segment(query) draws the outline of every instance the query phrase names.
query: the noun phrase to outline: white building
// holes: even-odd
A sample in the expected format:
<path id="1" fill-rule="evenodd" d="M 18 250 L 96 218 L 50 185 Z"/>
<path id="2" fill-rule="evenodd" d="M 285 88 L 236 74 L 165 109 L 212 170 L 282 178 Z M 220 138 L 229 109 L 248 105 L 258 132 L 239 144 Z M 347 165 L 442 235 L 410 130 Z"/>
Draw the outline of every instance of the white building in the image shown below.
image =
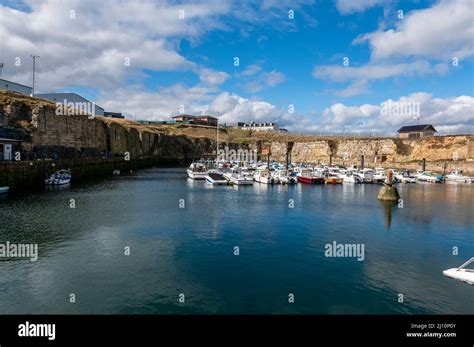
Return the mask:
<path id="1" fill-rule="evenodd" d="M 238 123 L 238 125 L 241 129 L 245 130 L 262 131 L 279 131 L 279 128 L 277 124 L 272 122 L 268 122 L 260 123 L 250 122 L 252 123 Z"/>

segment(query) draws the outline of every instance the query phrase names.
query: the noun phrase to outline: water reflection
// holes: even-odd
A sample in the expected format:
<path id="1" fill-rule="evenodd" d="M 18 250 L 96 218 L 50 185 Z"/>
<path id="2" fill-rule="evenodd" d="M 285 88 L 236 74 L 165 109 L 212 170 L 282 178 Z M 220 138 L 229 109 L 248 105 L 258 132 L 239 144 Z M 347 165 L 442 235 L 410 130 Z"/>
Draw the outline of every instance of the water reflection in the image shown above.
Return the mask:
<path id="1" fill-rule="evenodd" d="M 397 202 L 383 201 L 379 200 L 379 202 L 383 209 L 385 218 L 385 229 L 389 230 L 391 226 L 392 222 L 392 211 L 394 208 L 398 208 L 398 206 Z"/>

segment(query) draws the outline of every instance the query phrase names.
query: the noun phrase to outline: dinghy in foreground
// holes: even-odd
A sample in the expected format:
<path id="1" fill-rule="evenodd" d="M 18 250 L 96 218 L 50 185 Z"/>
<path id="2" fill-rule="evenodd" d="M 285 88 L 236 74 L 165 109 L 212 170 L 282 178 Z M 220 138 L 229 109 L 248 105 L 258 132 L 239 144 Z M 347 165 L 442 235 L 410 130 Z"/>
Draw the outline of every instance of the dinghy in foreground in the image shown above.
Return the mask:
<path id="1" fill-rule="evenodd" d="M 474 257 L 470 259 L 458 268 L 453 268 L 443 271 L 443 274 L 448 277 L 458 280 L 462 281 L 471 285 L 473 285 L 474 283 L 474 270 L 472 269 L 467 269 L 466 267 L 470 264 L 474 262 Z"/>
<path id="2" fill-rule="evenodd" d="M 0 187 L 0 194 L 4 194 L 8 193 L 9 189 L 9 187 L 7 186 L 3 187 Z"/>

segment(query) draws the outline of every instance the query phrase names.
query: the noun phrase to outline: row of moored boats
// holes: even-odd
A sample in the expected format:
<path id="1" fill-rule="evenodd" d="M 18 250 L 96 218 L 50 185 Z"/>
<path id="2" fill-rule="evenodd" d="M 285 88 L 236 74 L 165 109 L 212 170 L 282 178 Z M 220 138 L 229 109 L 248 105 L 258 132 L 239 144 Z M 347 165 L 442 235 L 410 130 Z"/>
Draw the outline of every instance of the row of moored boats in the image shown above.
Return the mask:
<path id="1" fill-rule="evenodd" d="M 346 183 L 350 184 L 373 183 L 384 184 L 387 180 L 388 170 L 393 172 L 393 183 L 406 183 L 427 182 L 432 183 L 453 182 L 472 183 L 474 178 L 463 175 L 462 171 L 457 170 L 451 172 L 445 176 L 428 171 L 418 170 L 414 172 L 408 170 L 386 169 L 381 167 L 373 169 L 369 168 L 359 169 L 355 166 L 348 168 L 324 165 L 312 166 L 301 164 L 290 164 L 287 169 L 284 165 L 274 162 L 270 164 L 260 162 L 243 165 L 239 162 L 218 162 L 202 160 L 191 164 L 187 170 L 188 178 L 195 180 L 204 180 L 210 184 L 217 185 L 250 185 L 256 182 L 266 184 L 293 184 L 297 183 L 322 184 L 339 184 Z"/>

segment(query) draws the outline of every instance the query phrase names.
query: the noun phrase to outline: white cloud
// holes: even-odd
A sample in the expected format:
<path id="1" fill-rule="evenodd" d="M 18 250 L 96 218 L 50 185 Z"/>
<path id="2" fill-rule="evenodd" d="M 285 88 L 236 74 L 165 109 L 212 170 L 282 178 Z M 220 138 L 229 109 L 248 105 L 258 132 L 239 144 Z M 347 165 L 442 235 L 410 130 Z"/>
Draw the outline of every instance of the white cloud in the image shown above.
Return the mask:
<path id="1" fill-rule="evenodd" d="M 250 80 L 247 81 L 244 86 L 245 91 L 251 93 L 255 93 L 260 91 L 264 89 L 273 87 L 281 83 L 285 80 L 285 75 L 282 73 L 275 70 L 268 72 L 262 72 L 257 75 Z M 248 74 L 248 70 L 247 71 Z"/>
<path id="2" fill-rule="evenodd" d="M 221 84 L 225 82 L 230 76 L 230 75 L 224 72 L 220 71 L 216 71 L 211 69 L 206 68 L 202 68 L 198 71 L 200 79 L 203 83 L 216 86 Z"/>
<path id="3" fill-rule="evenodd" d="M 398 20 L 395 29 L 382 29 L 386 24 L 382 23 L 379 30 L 359 36 L 354 40 L 353 44 L 369 42 L 371 49 L 371 60 L 366 64 L 358 67 L 337 65 L 329 65 L 315 66 L 313 70 L 313 77 L 320 79 L 328 79 L 335 82 L 350 82 L 343 90 L 333 92 L 338 96 L 347 97 L 368 92 L 369 81 L 401 77 L 417 77 L 431 75 L 444 75 L 452 68 L 451 61 L 455 57 L 461 60 L 474 54 L 473 36 L 474 38 L 473 4 L 472 0 L 443 0 L 426 9 L 414 10 L 405 14 L 403 19 Z M 337 5 L 341 13 L 348 13 L 379 5 L 379 1 L 374 0 L 352 1 L 338 0 Z"/>
<path id="4" fill-rule="evenodd" d="M 372 58 L 376 60 L 398 57 L 419 57 L 436 58 L 444 60 L 456 57 L 463 59 L 474 54 L 473 38 L 474 34 L 474 23 L 473 19 L 474 5 L 473 0 L 443 0 L 429 8 L 413 11 L 405 15 L 404 19 L 400 20 L 395 28 L 385 31 L 381 30 L 361 36 L 354 43 L 368 41 L 372 49 Z"/>
<path id="5" fill-rule="evenodd" d="M 251 64 L 239 75 L 244 76 L 251 76 L 256 74 L 262 70 L 262 68 L 260 64 Z"/>
<path id="6" fill-rule="evenodd" d="M 335 82 L 345 82 L 355 80 L 361 80 L 366 81 L 384 79 L 392 77 L 411 76 L 422 76 L 432 74 L 443 74 L 447 72 L 448 68 L 447 64 L 442 64 L 432 65 L 425 61 L 416 61 L 409 63 L 387 64 L 379 64 L 371 63 L 358 67 L 335 65 L 330 65 L 316 66 L 313 71 L 313 76 L 320 79 L 329 79 Z"/>
<path id="7" fill-rule="evenodd" d="M 139 1 L 121 1 L 119 6 L 110 6 L 110 1 L 74 0 L 65 1 L 45 0 L 43 1 L 28 1 L 33 10 L 27 13 L 15 10 L 8 7 L 0 7 L 0 35 L 2 39 L 2 59 L 5 63 L 4 76 L 22 83 L 31 84 L 31 61 L 30 54 L 39 54 L 37 74 L 37 91 L 47 91 L 72 86 L 78 86 L 98 88 L 112 88 L 120 84 L 126 79 L 144 79 L 143 70 L 163 71 L 194 70 L 196 65 L 179 54 L 176 39 L 186 38 L 192 41 L 209 31 L 223 26 L 216 18 L 227 13 L 231 9 L 226 2 L 208 1 L 204 7 L 194 3 L 176 4 L 165 1 L 157 2 L 147 0 Z M 206 76 L 211 79 L 219 78 L 223 80 L 224 76 L 214 74 Z M 14 66 L 16 56 L 22 59 L 21 66 Z M 185 19 L 179 19 L 179 10 L 184 10 Z"/>
<path id="8" fill-rule="evenodd" d="M 336 6 L 339 12 L 344 15 L 356 12 L 363 12 L 367 9 L 373 7 L 385 4 L 387 3 L 387 0 L 336 0 Z"/>
<path id="9" fill-rule="evenodd" d="M 339 103 L 325 109 L 323 113 L 323 129 L 333 132 L 343 132 L 346 130 L 350 132 L 373 133 L 380 133 L 395 132 L 399 126 L 413 124 L 417 122 L 413 114 L 393 114 L 383 115 L 381 111 L 384 104 L 375 105 L 367 104 L 360 106 L 349 106 Z M 434 98 L 428 93 L 420 92 L 401 97 L 396 100 L 387 99 L 383 102 L 394 102 L 400 105 L 406 105 L 412 103 L 419 103 L 421 117 L 420 124 L 428 123 L 433 124 L 438 131 L 445 131 L 449 129 L 461 132 L 472 132 L 474 129 L 474 97 L 468 96 L 463 96 L 448 98 Z"/>

